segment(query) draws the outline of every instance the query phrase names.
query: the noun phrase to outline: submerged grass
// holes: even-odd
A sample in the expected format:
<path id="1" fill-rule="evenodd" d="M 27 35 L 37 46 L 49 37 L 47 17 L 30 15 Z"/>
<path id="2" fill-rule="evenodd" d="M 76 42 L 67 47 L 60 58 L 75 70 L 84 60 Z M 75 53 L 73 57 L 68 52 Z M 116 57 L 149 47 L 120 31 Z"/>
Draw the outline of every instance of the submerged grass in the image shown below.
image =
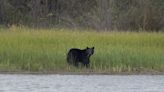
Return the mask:
<path id="1" fill-rule="evenodd" d="M 104 32 L 82 31 L 60 30 L 55 29 L 45 30 L 38 29 L 18 28 L 10 28 L 0 32 L 0 71 L 8 71 L 10 72 L 15 71 L 44 72 L 89 72 L 93 72 L 108 73 L 115 72 L 113 73 L 128 72 L 134 72 L 151 71 L 164 72 L 164 33 L 157 33 L 137 32 L 139 33 L 131 32 Z M 69 49 L 74 47 L 82 49 L 88 47 L 86 46 L 92 47 L 90 46 L 95 46 L 95 52 L 91 59 L 91 68 L 87 69 L 76 68 L 71 66 L 67 65 L 66 59 L 66 55 Z"/>

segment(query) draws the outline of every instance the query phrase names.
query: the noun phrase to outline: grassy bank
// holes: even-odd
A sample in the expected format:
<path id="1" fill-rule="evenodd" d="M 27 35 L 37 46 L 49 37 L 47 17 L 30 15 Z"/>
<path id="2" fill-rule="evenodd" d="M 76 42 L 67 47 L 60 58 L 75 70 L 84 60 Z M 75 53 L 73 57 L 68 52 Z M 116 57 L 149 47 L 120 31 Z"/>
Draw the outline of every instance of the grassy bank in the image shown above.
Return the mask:
<path id="1" fill-rule="evenodd" d="M 38 72 L 89 72 L 111 72 L 117 73 L 124 72 L 132 72 L 153 71 L 164 72 L 164 33 L 151 33 L 141 32 L 137 33 L 129 32 L 91 32 L 93 31 L 85 32 L 87 31 L 79 32 L 81 31 L 61 30 L 54 29 L 46 30 L 42 30 L 23 28 L 12 28 L 8 29 L 1 29 L 0 36 L 0 71 L 17 72 L 21 71 Z M 66 60 L 66 53 L 70 48 L 75 47 L 83 49 L 88 46 L 95 46 L 95 54 L 91 58 L 91 69 L 78 69 L 71 66 L 67 65 Z"/>

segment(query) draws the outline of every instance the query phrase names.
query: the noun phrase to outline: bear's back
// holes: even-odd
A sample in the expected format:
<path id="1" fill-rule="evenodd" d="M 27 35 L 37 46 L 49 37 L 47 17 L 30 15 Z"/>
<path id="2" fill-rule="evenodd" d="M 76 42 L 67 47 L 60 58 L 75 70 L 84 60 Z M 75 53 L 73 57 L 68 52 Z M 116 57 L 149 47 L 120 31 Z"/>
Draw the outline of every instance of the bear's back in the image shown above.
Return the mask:
<path id="1" fill-rule="evenodd" d="M 69 53 L 73 54 L 76 55 L 74 54 L 79 55 L 83 53 L 83 51 L 77 48 L 73 48 L 69 50 Z"/>
<path id="2" fill-rule="evenodd" d="M 86 58 L 86 55 L 85 50 L 82 50 L 77 48 L 74 48 L 70 49 L 69 53 L 67 53 L 74 57 L 81 59 L 80 60 L 84 58 L 85 56 Z"/>

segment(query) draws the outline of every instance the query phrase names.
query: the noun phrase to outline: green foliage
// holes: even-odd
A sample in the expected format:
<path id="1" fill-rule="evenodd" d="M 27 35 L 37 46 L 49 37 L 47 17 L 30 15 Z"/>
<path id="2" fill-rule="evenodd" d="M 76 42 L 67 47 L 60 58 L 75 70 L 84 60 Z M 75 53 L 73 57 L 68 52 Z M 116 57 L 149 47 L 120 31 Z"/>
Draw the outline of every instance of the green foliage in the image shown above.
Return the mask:
<path id="1" fill-rule="evenodd" d="M 128 30 L 133 30 L 133 31 L 142 29 L 148 31 L 159 31 L 164 29 L 163 27 L 164 23 L 164 1 L 162 0 L 66 0 L 12 0 L 0 0 L 0 24 L 5 25 L 23 25 L 33 27 L 41 27 L 41 28 L 45 27 L 49 28 L 50 27 L 56 27 L 77 28 L 90 28 L 103 31 L 104 30 L 121 30 L 119 31 Z"/>
<path id="2" fill-rule="evenodd" d="M 0 31 L 0 71 L 25 71 L 36 72 L 34 71 L 41 72 L 82 72 L 86 69 L 77 69 L 71 66 L 67 65 L 66 59 L 66 55 L 69 49 L 76 47 L 82 49 L 88 47 L 95 46 L 95 52 L 91 59 L 91 68 L 87 69 L 87 71 L 94 72 L 132 72 L 153 71 L 164 72 L 164 33 L 154 33 L 140 32 L 136 33 L 132 32 L 104 32 L 82 31 L 84 32 L 62 29 L 58 29 L 42 30 L 23 28 L 13 28 L 15 27 L 9 29 L 11 31 Z"/>

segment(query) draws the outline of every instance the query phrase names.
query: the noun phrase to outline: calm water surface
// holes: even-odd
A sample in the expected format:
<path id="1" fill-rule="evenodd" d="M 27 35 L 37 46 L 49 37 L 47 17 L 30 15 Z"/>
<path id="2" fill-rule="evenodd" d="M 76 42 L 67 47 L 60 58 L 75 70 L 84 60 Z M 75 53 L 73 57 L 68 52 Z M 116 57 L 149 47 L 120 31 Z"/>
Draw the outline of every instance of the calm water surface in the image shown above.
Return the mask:
<path id="1" fill-rule="evenodd" d="M 124 76 L 116 75 L 26 75 L 0 74 L 0 92 L 164 92 L 164 75 L 122 75 Z"/>

